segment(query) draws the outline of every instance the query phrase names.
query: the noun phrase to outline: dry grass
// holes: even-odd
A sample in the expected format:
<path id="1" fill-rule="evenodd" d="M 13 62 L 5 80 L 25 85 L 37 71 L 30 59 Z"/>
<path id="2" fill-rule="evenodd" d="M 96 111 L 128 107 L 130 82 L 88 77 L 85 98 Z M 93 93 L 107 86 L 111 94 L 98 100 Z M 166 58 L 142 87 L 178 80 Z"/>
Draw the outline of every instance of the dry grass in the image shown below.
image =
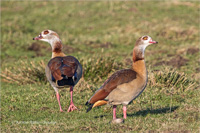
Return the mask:
<path id="1" fill-rule="evenodd" d="M 184 73 L 172 68 L 166 67 L 164 68 L 163 68 L 159 71 L 154 71 L 149 73 L 148 77 L 149 79 L 149 83 L 151 87 L 157 87 L 161 89 L 164 88 L 171 88 L 170 91 L 171 89 L 170 93 L 178 93 L 198 88 L 198 85 L 196 81 L 192 81 L 192 80 L 188 78 L 188 76 Z"/>
<path id="2" fill-rule="evenodd" d="M 45 64 L 43 60 L 38 63 L 32 61 L 30 62 L 25 62 L 21 61 L 20 64 L 20 68 L 19 66 L 16 70 L 16 67 L 9 67 L 4 69 L 6 70 L 1 71 L 1 73 L 2 81 L 10 83 L 15 83 L 20 85 L 27 84 L 31 84 L 43 82 L 43 83 L 47 82 L 45 75 Z"/>
<path id="3" fill-rule="evenodd" d="M 27 60 L 27 62 L 20 62 L 20 66 L 17 70 L 12 67 L 7 68 L 1 72 L 2 81 L 10 83 L 15 83 L 21 85 L 25 84 L 46 83 L 47 81 L 45 75 L 45 64 L 43 60 L 39 62 L 37 62 L 31 61 L 30 64 Z M 166 67 L 161 69 L 163 70 L 151 72 L 151 70 L 147 70 L 150 72 L 149 75 L 149 81 L 151 86 L 157 86 L 171 88 L 169 87 L 174 87 L 174 89 L 185 91 L 186 90 L 198 88 L 196 82 L 190 80 L 183 72 L 179 72 L 175 69 L 169 68 L 170 67 Z M 89 60 L 85 60 L 81 59 L 81 63 L 83 67 L 83 76 L 84 80 L 92 82 L 102 81 L 115 71 L 125 67 L 125 64 L 120 62 L 116 62 L 113 58 L 107 57 L 108 58 L 103 57 L 99 58 L 95 57 L 97 58 L 90 58 Z"/>
<path id="4" fill-rule="evenodd" d="M 122 63 L 117 63 L 113 58 L 107 57 L 108 58 L 102 57 L 98 58 L 96 57 L 92 57 L 94 58 L 90 58 L 87 60 L 81 60 L 81 63 L 83 67 L 84 71 L 83 70 L 84 75 L 84 79 L 87 80 L 92 80 L 90 81 L 95 82 L 101 80 L 103 80 L 101 79 L 107 77 L 107 76 L 109 73 L 119 69 L 122 68 Z"/>
<path id="5" fill-rule="evenodd" d="M 45 65 L 44 60 L 42 60 L 39 62 L 30 61 L 32 62 L 25 61 L 27 62 L 20 61 L 18 65 L 21 66 L 16 71 L 15 67 L 9 67 L 2 70 L 1 75 L 2 79 L 4 82 L 13 83 L 20 84 L 18 85 L 29 84 L 39 83 L 41 82 L 46 83 L 47 81 L 45 75 Z M 80 61 L 83 67 L 83 77 L 85 80 L 95 82 L 101 80 L 106 77 L 107 77 L 107 74 L 121 68 L 122 67 L 122 63 L 116 63 L 113 58 L 106 58 L 100 57 L 102 58 L 93 57 L 95 58 L 90 58 L 87 60 L 81 59 L 81 61 Z"/>

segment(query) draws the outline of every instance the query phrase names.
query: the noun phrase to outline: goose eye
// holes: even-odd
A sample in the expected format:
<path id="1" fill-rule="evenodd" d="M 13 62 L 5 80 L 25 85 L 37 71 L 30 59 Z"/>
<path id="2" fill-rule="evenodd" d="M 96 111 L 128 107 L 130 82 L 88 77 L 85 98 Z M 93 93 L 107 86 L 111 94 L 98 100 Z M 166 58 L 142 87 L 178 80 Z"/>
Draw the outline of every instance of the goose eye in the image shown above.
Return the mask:
<path id="1" fill-rule="evenodd" d="M 146 35 L 144 38 L 143 36 L 143 40 L 148 40 L 148 37 Z"/>
<path id="2" fill-rule="evenodd" d="M 47 29 L 45 32 L 44 30 L 44 35 L 48 34 L 49 32 Z"/>

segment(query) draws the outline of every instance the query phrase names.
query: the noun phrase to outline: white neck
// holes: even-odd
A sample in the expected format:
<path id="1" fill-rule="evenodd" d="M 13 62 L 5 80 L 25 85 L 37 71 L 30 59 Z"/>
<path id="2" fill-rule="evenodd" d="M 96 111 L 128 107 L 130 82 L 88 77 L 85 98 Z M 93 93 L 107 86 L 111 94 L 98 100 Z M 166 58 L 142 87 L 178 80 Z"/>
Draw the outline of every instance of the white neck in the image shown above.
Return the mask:
<path id="1" fill-rule="evenodd" d="M 149 44 L 145 45 L 139 45 L 138 48 L 142 53 L 142 57 L 144 57 L 144 53 L 146 48 L 148 45 Z"/>
<path id="2" fill-rule="evenodd" d="M 57 38 L 55 38 L 48 40 L 48 43 L 51 45 L 52 49 L 54 48 L 57 43 L 63 44 L 62 43 L 60 39 L 56 37 Z"/>

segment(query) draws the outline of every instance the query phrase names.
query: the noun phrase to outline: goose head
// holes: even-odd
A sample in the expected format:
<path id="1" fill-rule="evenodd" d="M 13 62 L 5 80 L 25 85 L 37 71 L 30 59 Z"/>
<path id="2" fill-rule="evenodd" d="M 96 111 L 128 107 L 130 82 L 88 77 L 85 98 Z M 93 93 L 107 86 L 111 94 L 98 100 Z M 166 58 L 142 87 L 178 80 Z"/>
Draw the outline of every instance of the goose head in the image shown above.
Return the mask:
<path id="1" fill-rule="evenodd" d="M 53 44 L 53 43 L 57 42 L 61 42 L 61 41 L 57 33 L 51 30 L 45 30 L 43 31 L 39 34 L 40 35 L 32 39 L 35 40 L 39 40 L 50 43 L 52 46 Z"/>

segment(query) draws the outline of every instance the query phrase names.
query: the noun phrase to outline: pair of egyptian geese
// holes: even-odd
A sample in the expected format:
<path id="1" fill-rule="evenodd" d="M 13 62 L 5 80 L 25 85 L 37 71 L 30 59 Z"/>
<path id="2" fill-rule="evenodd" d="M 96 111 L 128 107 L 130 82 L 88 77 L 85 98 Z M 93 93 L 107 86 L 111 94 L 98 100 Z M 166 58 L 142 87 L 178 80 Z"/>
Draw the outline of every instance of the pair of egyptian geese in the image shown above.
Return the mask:
<path id="1" fill-rule="evenodd" d="M 149 45 L 159 43 L 152 40 L 151 36 L 141 36 L 136 42 L 135 46 L 133 50 L 133 63 L 131 69 L 123 69 L 116 72 L 109 77 L 104 83 L 94 94 L 87 102 L 86 105 L 89 105 L 87 112 L 91 110 L 92 108 L 106 104 L 113 105 L 113 118 L 112 123 L 121 123 L 124 119 L 116 119 L 116 109 L 117 105 L 123 105 L 123 116 L 125 120 L 127 116 L 126 113 L 126 106 L 143 92 L 147 84 L 147 72 L 145 64 L 144 55 L 145 48 Z M 37 37 L 33 38 L 33 40 L 39 40 L 47 42 L 51 45 L 52 49 L 52 59 L 49 61 L 45 71 L 46 72 L 46 76 L 51 85 L 55 91 L 59 106 L 61 112 L 63 112 L 60 102 L 60 98 L 58 90 L 60 88 L 66 87 L 70 87 L 71 99 L 70 105 L 67 111 L 70 112 L 77 109 L 73 102 L 73 88 L 78 82 L 82 76 L 82 66 L 76 58 L 72 56 L 66 56 L 62 51 L 62 43 L 57 33 L 51 30 L 45 30 Z"/>

